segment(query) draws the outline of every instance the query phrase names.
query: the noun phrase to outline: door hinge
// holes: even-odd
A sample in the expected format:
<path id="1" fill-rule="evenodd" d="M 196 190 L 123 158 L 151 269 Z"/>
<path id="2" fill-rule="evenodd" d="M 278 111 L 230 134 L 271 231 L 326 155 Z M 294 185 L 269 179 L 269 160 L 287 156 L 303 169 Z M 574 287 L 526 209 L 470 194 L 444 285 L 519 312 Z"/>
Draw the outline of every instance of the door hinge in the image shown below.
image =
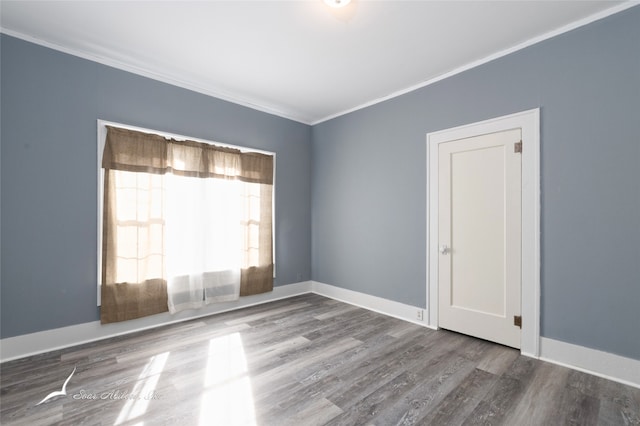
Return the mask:
<path id="1" fill-rule="evenodd" d="M 517 327 L 522 328 L 522 317 L 520 316 L 514 316 L 514 326 L 519 326 Z"/>
<path id="2" fill-rule="evenodd" d="M 516 143 L 514 145 L 514 153 L 522 153 L 522 141 L 520 141 Z"/>

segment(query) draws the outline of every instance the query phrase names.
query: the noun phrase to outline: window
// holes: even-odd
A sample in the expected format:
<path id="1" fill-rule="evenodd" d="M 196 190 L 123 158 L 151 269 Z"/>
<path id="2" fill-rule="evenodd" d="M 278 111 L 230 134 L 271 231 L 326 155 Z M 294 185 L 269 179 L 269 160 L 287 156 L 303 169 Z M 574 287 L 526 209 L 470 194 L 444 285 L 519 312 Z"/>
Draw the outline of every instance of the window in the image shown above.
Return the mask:
<path id="1" fill-rule="evenodd" d="M 104 148 L 99 145 L 100 177 L 99 222 L 99 274 L 101 317 L 103 323 L 126 320 L 167 311 L 173 312 L 198 308 L 209 303 L 234 300 L 241 296 L 271 291 L 273 287 L 273 194 L 274 154 L 242 150 L 140 129 L 134 129 L 99 121 L 99 141 L 104 141 Z"/>

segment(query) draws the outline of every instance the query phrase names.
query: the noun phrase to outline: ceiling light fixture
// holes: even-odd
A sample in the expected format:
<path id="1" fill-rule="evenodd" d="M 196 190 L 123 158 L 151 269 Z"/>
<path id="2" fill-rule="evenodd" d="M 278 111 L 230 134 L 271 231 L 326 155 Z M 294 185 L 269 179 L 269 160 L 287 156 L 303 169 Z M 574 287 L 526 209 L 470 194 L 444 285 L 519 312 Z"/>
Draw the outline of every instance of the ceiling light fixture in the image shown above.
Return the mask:
<path id="1" fill-rule="evenodd" d="M 350 3 L 351 0 L 323 0 L 325 4 L 333 8 L 340 8 L 345 6 Z"/>

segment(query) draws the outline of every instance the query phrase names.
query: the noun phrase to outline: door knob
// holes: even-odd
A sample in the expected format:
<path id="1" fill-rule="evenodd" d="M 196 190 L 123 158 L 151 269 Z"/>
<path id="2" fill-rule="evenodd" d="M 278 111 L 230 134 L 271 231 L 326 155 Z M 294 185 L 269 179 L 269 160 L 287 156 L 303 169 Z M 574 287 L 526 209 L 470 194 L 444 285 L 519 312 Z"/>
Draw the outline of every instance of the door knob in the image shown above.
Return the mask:
<path id="1" fill-rule="evenodd" d="M 441 254 L 448 254 L 449 250 L 450 249 L 446 246 L 448 245 L 442 245 L 439 250 Z"/>

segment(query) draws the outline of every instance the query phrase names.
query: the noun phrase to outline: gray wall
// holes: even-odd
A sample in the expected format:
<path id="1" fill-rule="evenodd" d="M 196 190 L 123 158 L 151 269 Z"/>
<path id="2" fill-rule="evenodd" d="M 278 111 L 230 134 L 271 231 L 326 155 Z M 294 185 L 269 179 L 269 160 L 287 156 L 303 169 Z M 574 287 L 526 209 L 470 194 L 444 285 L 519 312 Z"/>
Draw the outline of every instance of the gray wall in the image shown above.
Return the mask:
<path id="1" fill-rule="evenodd" d="M 276 233 L 277 286 L 311 278 L 318 281 L 417 306 L 426 306 L 426 133 L 540 106 L 542 123 L 542 336 L 640 359 L 640 75 L 640 6 L 626 11 L 416 91 L 310 128 L 306 126 L 57 52 L 3 35 L 1 39 L 1 206 L 1 338 L 97 320 L 96 295 L 96 118 L 100 118 L 277 152 Z"/>
<path id="2" fill-rule="evenodd" d="M 311 127 L 108 67 L 2 35 L 1 39 L 1 115 L 2 119 L 1 140 L 1 314 L 1 338 L 99 320 L 96 302 L 96 223 L 97 217 L 96 122 L 98 118 L 227 143 L 273 151 L 277 153 L 276 226 L 276 286 L 310 279 L 311 270 L 310 179 Z"/>
<path id="3" fill-rule="evenodd" d="M 537 107 L 541 108 L 542 213 L 541 335 L 640 360 L 640 7 L 636 7 L 405 95 L 315 126 L 313 130 L 312 216 L 313 238 L 312 259 L 314 280 L 424 308 L 426 297 L 426 133 Z"/>

